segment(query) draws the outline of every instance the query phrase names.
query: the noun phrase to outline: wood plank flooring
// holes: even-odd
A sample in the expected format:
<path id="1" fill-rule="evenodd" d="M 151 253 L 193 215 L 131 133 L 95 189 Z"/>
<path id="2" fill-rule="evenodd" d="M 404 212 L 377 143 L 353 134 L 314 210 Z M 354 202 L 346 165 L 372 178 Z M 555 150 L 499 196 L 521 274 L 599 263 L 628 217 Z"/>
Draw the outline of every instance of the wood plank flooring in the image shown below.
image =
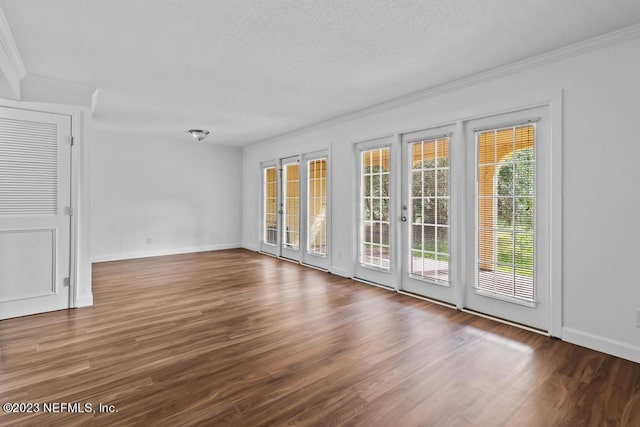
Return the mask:
<path id="1" fill-rule="evenodd" d="M 0 425 L 140 425 L 149 426 L 208 425 L 258 426 L 267 425 L 422 426 L 550 426 L 555 425 L 640 426 L 640 365 L 482 318 L 244 250 L 223 251 L 94 264 L 94 306 L 0 321 L 0 402 L 31 402 L 41 404 L 38 414 L 0 413 Z M 97 411 L 99 403 L 115 406 L 116 413 L 43 413 L 43 402 L 90 403 Z"/>

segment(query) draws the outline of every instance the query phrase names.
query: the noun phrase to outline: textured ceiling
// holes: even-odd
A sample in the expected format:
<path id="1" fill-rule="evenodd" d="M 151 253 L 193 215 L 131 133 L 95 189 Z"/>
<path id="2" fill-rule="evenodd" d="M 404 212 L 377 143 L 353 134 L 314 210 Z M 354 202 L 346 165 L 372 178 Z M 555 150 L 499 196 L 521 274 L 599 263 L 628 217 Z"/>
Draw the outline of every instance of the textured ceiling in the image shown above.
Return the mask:
<path id="1" fill-rule="evenodd" d="M 234 145 L 249 144 L 410 93 L 425 89 L 640 22 L 640 0 L 562 0 L 394 0 L 0 0 L 29 74 L 81 83 L 83 87 L 99 88 L 94 120 L 98 128 L 184 139 L 184 130 L 195 127 L 212 130 L 207 142 Z"/>

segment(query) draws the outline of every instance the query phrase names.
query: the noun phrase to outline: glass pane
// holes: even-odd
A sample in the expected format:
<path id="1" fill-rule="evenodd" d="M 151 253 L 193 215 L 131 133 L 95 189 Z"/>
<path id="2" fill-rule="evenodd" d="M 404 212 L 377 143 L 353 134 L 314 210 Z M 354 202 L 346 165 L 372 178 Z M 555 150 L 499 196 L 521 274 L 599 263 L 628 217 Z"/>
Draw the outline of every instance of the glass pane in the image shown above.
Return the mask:
<path id="1" fill-rule="evenodd" d="M 435 182 L 436 170 L 424 170 L 423 173 L 423 182 L 422 180 L 423 188 L 423 197 L 434 197 L 436 194 L 436 180 Z"/>
<path id="2" fill-rule="evenodd" d="M 435 212 L 436 198 L 425 198 L 421 200 L 423 200 L 424 212 L 423 222 L 426 224 L 436 224 L 435 217 Z"/>
<path id="3" fill-rule="evenodd" d="M 437 227 L 437 243 L 436 252 L 440 254 L 449 254 L 448 227 Z"/>
<path id="4" fill-rule="evenodd" d="M 437 196 L 449 196 L 449 171 L 448 167 L 443 169 L 437 169 Z"/>
<path id="5" fill-rule="evenodd" d="M 449 198 L 439 198 L 436 203 L 437 205 L 437 214 L 436 223 L 439 225 L 448 225 L 449 207 Z"/>
<path id="6" fill-rule="evenodd" d="M 423 223 L 423 211 L 422 207 L 423 203 L 423 199 L 421 198 L 415 198 L 414 200 L 413 198 L 412 208 L 412 212 L 413 216 L 412 221 L 414 223 Z"/>

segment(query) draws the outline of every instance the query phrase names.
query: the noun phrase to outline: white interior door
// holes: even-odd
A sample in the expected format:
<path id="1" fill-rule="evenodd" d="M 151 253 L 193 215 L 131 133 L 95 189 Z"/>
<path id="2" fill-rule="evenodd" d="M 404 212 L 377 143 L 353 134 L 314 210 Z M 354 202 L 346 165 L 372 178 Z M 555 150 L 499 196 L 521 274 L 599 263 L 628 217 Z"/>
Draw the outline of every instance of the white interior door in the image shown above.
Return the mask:
<path id="1" fill-rule="evenodd" d="M 70 116 L 60 115 L 6 108 L 0 108 L 0 319 L 8 318 L 68 308 L 70 300 L 70 215 L 71 171 Z"/>
<path id="2" fill-rule="evenodd" d="M 302 262 L 315 267 L 328 270 L 330 266 L 331 237 L 329 232 L 331 219 L 330 200 L 329 191 L 331 187 L 330 182 L 329 156 L 327 151 L 313 153 L 302 155 L 303 174 L 302 175 L 304 184 L 303 189 L 303 247 Z"/>
<path id="3" fill-rule="evenodd" d="M 472 310 L 547 331 L 550 323 L 549 291 L 550 159 L 550 132 L 546 108 L 540 108 L 468 122 L 465 138 L 472 153 L 467 156 L 469 176 L 467 180 L 467 206 L 473 207 L 473 215 L 468 215 L 466 226 L 467 268 L 465 306 Z"/>
<path id="4" fill-rule="evenodd" d="M 392 156 L 393 136 L 360 143 L 355 146 L 357 163 L 356 172 L 356 211 L 358 228 L 356 237 L 357 257 L 355 272 L 355 277 L 370 282 L 392 288 L 397 287 L 397 266 L 394 241 L 397 225 L 396 200 L 394 184 L 396 179 Z"/>
<path id="5" fill-rule="evenodd" d="M 300 206 L 301 195 L 300 186 L 300 156 L 295 156 L 280 160 L 281 170 L 281 199 L 279 212 L 281 216 L 280 222 L 281 226 L 280 237 L 281 249 L 280 255 L 285 258 L 296 261 L 300 261 L 301 257 Z"/>
<path id="6" fill-rule="evenodd" d="M 403 261 L 402 290 L 454 304 L 456 300 L 451 278 L 451 244 L 452 202 L 455 198 L 451 191 L 451 139 L 453 128 L 446 127 L 406 134 L 402 136 L 403 156 L 403 198 L 402 209 Z"/>
<path id="7" fill-rule="evenodd" d="M 260 246 L 260 251 L 266 253 L 279 257 L 280 236 L 279 229 L 280 216 L 278 213 L 278 208 L 280 201 L 279 180 L 279 174 L 278 165 L 275 160 L 270 162 L 266 162 L 261 165 L 262 181 L 262 206 L 260 220 L 261 233 Z"/>

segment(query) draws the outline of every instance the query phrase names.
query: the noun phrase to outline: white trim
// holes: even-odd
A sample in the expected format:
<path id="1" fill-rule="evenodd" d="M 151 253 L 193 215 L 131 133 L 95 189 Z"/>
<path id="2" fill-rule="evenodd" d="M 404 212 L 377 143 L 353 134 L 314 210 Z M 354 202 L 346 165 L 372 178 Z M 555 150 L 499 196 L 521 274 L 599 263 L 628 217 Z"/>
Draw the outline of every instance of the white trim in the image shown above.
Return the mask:
<path id="1" fill-rule="evenodd" d="M 549 295 L 550 311 L 549 332 L 552 337 L 562 338 L 563 276 L 563 158 L 563 90 L 559 90 L 552 98 L 549 104 L 550 130 L 550 153 L 551 160 L 549 186 L 550 197 L 549 216 Z"/>
<path id="2" fill-rule="evenodd" d="M 566 327 L 562 327 L 562 332 L 563 340 L 577 345 L 602 352 L 632 361 L 640 364 L 640 346 L 636 346 L 616 340 Z"/>
<path id="3" fill-rule="evenodd" d="M 348 269 L 336 267 L 331 266 L 329 270 L 330 273 L 336 275 L 346 278 L 352 278 Z"/>
<path id="4" fill-rule="evenodd" d="M 455 310 L 457 310 L 456 304 L 449 303 L 445 301 L 441 301 L 410 292 L 402 290 L 395 291 L 399 294 L 426 301 L 434 304 L 438 305 Z"/>
<path id="5" fill-rule="evenodd" d="M 93 296 L 94 295 L 91 294 L 87 295 L 82 295 L 77 298 L 76 301 L 74 308 L 85 307 L 94 305 L 93 304 Z"/>
<path id="6" fill-rule="evenodd" d="M 274 142 L 296 136 L 368 115 L 402 106 L 431 98 L 470 86 L 504 77 L 559 61 L 638 38 L 640 38 L 640 24 L 636 24 L 557 49 L 522 60 L 494 68 L 452 81 L 402 96 L 358 110 L 303 127 L 266 139 L 249 143 L 243 146 L 243 150 L 265 143 Z"/>
<path id="7" fill-rule="evenodd" d="M 242 243 L 241 246 L 243 248 L 254 252 L 258 252 L 259 251 L 258 247 L 252 244 L 248 243 Z"/>
<path id="8" fill-rule="evenodd" d="M 171 255 L 202 252 L 241 248 L 244 246 L 240 243 L 231 243 L 229 244 L 224 244 L 210 245 L 191 247 L 158 250 L 152 251 L 143 251 L 122 253 L 96 256 L 92 258 L 92 263 L 107 262 L 112 261 L 132 259 Z"/>
<path id="9" fill-rule="evenodd" d="M 504 319 L 485 314 L 477 311 L 464 308 L 461 308 L 460 311 L 469 314 L 473 315 L 487 319 L 515 327 L 532 332 L 545 336 L 550 336 L 548 332 L 517 323 Z"/>
<path id="10" fill-rule="evenodd" d="M 2 9 L 0 7 L 0 67 L 13 93 L 15 99 L 19 100 L 21 96 L 20 85 L 21 80 L 25 77 L 27 73 L 26 69 L 7 20 Z"/>
<path id="11" fill-rule="evenodd" d="M 356 277 L 352 277 L 351 280 L 362 283 L 366 285 L 368 285 L 380 288 L 389 291 L 396 292 L 395 288 L 378 283 Z"/>

